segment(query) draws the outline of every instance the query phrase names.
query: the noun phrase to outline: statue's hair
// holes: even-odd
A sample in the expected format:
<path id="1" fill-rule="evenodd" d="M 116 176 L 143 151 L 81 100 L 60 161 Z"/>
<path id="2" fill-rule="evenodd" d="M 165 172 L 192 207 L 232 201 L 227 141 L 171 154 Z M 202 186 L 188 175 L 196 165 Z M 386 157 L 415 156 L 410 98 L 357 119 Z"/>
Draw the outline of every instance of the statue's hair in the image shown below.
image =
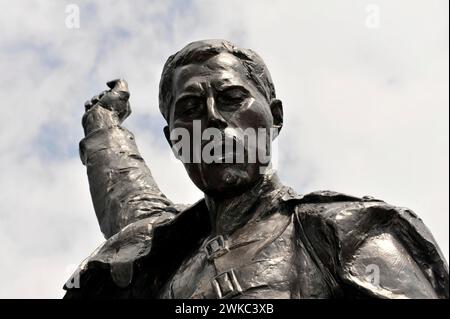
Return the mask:
<path id="1" fill-rule="evenodd" d="M 269 72 L 263 60 L 252 50 L 240 48 L 229 42 L 224 40 L 203 40 L 190 43 L 182 49 L 169 57 L 164 66 L 160 82 L 159 91 L 159 107 L 162 114 L 169 124 L 169 112 L 173 97 L 172 82 L 175 69 L 181 66 L 192 64 L 205 62 L 212 57 L 222 53 L 229 53 L 239 58 L 247 72 L 248 78 L 254 83 L 256 87 L 266 98 L 269 102 L 275 98 L 275 89 Z"/>

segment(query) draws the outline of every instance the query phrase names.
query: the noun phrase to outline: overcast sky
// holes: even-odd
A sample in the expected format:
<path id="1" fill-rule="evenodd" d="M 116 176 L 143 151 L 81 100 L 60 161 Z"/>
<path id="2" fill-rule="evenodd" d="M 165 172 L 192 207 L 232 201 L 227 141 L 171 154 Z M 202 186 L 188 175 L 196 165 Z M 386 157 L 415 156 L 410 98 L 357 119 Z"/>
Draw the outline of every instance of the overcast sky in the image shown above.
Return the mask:
<path id="1" fill-rule="evenodd" d="M 164 193 L 175 202 L 192 203 L 202 196 L 188 178 L 182 166 L 173 160 L 162 133 L 163 121 L 158 109 L 157 90 L 162 67 L 167 57 L 191 41 L 208 38 L 225 38 L 243 47 L 252 48 L 262 56 L 271 71 L 278 97 L 284 102 L 285 125 L 279 138 L 278 169 L 283 182 L 293 187 L 300 193 L 328 189 L 360 196 L 371 195 L 396 205 L 409 207 L 417 213 L 431 230 L 448 260 L 449 245 L 448 148 L 448 0 L 405 0 L 365 1 L 361 0 L 229 1 L 13 1 L 0 0 L 0 96 L 2 104 L 0 111 L 0 171 L 0 298 L 60 298 L 63 294 L 62 286 L 77 265 L 103 241 L 91 202 L 85 170 L 78 158 L 78 143 L 83 134 L 80 123 L 84 101 L 106 88 L 105 81 L 120 77 L 128 79 L 133 113 L 125 125 L 135 133 L 141 152 Z M 79 29 L 67 16 L 72 13 L 70 3 L 79 7 Z"/>

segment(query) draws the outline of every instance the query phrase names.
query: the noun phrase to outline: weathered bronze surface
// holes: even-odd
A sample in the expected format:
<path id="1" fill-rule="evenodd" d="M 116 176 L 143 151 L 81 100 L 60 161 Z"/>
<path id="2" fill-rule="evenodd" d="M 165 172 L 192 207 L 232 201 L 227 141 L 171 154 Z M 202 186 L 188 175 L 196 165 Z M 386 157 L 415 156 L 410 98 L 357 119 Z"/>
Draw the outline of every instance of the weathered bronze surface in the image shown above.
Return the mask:
<path id="1" fill-rule="evenodd" d="M 253 162 L 248 160 L 249 149 L 245 148 L 246 160 L 242 163 L 210 163 L 177 153 L 193 182 L 206 196 L 191 207 L 174 204 L 161 193 L 137 148 L 133 134 L 120 125 L 130 115 L 129 92 L 125 80 L 116 80 L 108 83 L 109 89 L 85 103 L 86 111 L 82 121 L 86 136 L 80 143 L 80 158 L 86 167 L 95 211 L 106 241 L 83 262 L 65 286 L 67 298 L 382 298 L 449 298 L 448 266 L 430 232 L 414 212 L 368 197 L 360 198 L 330 191 L 321 191 L 300 196 L 279 181 L 274 171 L 264 165 L 259 158 Z M 270 74 L 260 57 L 254 51 L 239 48 L 224 40 L 207 40 L 191 43 L 168 59 L 164 67 L 160 87 L 160 110 L 167 122 L 164 132 L 170 145 L 176 142 L 170 134 L 181 127 L 194 136 L 194 120 L 201 124 L 199 129 L 216 128 L 237 144 L 245 144 L 238 131 L 248 129 L 281 129 L 283 124 L 282 103 L 276 97 Z M 266 135 L 267 144 L 277 136 Z"/>

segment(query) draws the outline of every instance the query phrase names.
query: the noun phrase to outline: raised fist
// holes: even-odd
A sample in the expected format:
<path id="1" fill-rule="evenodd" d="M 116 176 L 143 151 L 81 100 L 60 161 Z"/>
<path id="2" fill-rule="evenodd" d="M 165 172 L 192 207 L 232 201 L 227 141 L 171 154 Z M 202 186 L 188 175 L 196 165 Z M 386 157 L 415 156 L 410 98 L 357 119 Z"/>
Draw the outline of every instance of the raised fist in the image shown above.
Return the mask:
<path id="1" fill-rule="evenodd" d="M 85 107 L 86 113 L 95 106 L 98 105 L 103 108 L 115 112 L 118 117 L 120 122 L 122 122 L 131 114 L 131 110 L 129 100 L 130 94 L 128 89 L 128 85 L 126 81 L 122 79 L 118 79 L 107 82 L 107 86 L 111 89 L 104 91 L 98 95 L 94 96 L 91 100 L 85 103 Z"/>

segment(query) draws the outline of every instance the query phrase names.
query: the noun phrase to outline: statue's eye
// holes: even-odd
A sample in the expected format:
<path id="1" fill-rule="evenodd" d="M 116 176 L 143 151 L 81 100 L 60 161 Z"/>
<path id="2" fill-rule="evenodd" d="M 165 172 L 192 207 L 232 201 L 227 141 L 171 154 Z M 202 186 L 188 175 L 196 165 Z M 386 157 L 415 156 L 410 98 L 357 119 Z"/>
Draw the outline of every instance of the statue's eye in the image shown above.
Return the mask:
<path id="1" fill-rule="evenodd" d="M 177 102 L 176 109 L 176 111 L 177 115 L 182 116 L 194 116 L 201 113 L 203 103 L 201 98 L 199 97 L 192 96 L 188 96 Z"/>
<path id="2" fill-rule="evenodd" d="M 238 109 L 246 99 L 248 97 L 248 93 L 245 89 L 238 87 L 231 87 L 233 88 L 226 89 L 219 94 L 218 97 L 218 101 L 223 108 L 227 111 L 233 111 Z"/>

